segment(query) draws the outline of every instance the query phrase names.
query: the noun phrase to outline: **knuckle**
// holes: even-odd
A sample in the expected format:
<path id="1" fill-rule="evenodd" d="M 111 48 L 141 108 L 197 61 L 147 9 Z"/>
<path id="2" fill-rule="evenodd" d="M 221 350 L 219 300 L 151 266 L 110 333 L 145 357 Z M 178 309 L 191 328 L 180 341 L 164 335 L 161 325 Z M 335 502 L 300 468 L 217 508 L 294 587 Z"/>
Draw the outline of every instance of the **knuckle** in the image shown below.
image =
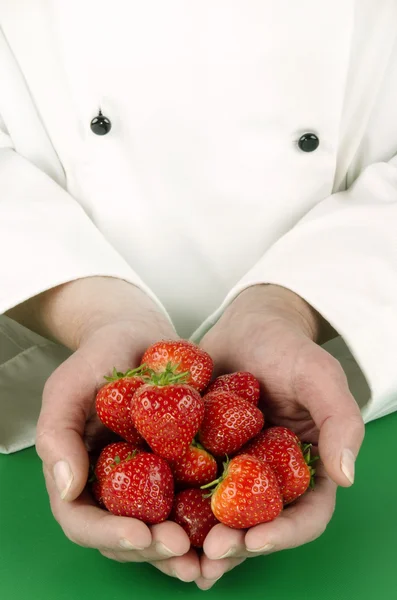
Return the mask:
<path id="1" fill-rule="evenodd" d="M 316 529 L 312 531 L 310 538 L 309 537 L 308 542 L 311 542 L 322 536 L 326 530 L 326 529 L 328 525 L 328 521 L 326 522 L 322 522 L 318 523 Z"/>
<path id="2" fill-rule="evenodd" d="M 61 512 L 58 507 L 58 504 L 51 495 L 49 496 L 51 511 L 53 516 L 55 520 L 60 526 L 61 527 L 63 531 L 64 529 L 62 523 L 62 517 Z"/>
<path id="3" fill-rule="evenodd" d="M 359 449 L 360 448 L 365 436 L 365 425 L 361 415 L 357 416 L 353 416 L 351 420 L 351 428 L 354 432 L 354 436 L 357 441 L 358 445 L 356 448 L 357 453 Z"/>
<path id="4" fill-rule="evenodd" d="M 319 518 L 313 531 L 311 537 L 309 541 L 313 541 L 318 538 L 324 534 L 331 520 L 334 511 L 335 505 L 335 499 L 329 504 L 329 509 Z"/>
<path id="5" fill-rule="evenodd" d="M 57 393 L 58 383 L 58 373 L 62 370 L 62 366 L 58 367 L 46 381 L 44 385 L 42 397 L 44 403 L 55 394 Z"/>
<path id="6" fill-rule="evenodd" d="M 55 433 L 47 429 L 42 429 L 39 422 L 37 431 L 36 440 L 36 450 L 39 457 L 44 461 L 49 453 L 53 445 L 54 434 Z"/>
<path id="7" fill-rule="evenodd" d="M 354 413 L 349 416 L 349 425 L 354 429 L 360 432 L 364 433 L 365 427 L 363 419 L 358 407 L 357 408 L 357 412 Z"/>
<path id="8" fill-rule="evenodd" d="M 320 351 L 316 358 L 316 368 L 319 373 L 324 376 L 339 380 L 341 382 L 346 383 L 346 376 L 340 363 L 336 358 L 324 350 Z"/>
<path id="9" fill-rule="evenodd" d="M 78 535 L 68 526 L 64 525 L 62 527 L 62 523 L 60 523 L 61 526 L 66 537 L 73 543 L 80 546 L 83 545 Z"/>
<path id="10" fill-rule="evenodd" d="M 79 537 L 73 529 L 71 525 L 65 522 L 64 517 L 62 511 L 59 507 L 57 502 L 51 502 L 51 507 L 52 513 L 56 521 L 61 528 L 64 534 L 68 539 L 68 540 L 77 545 L 82 545 Z"/>
<path id="11" fill-rule="evenodd" d="M 76 526 L 76 524 L 73 519 L 73 515 L 65 515 L 64 506 L 61 502 L 56 499 L 52 499 L 50 495 L 50 501 L 52 513 L 54 518 L 61 528 L 64 534 L 69 541 L 79 546 L 87 547 L 86 546 L 82 538 L 84 534 Z"/>
<path id="12" fill-rule="evenodd" d="M 104 557 L 117 562 L 126 562 L 119 557 L 114 551 L 108 550 L 100 550 L 101 555 L 105 556 Z"/>

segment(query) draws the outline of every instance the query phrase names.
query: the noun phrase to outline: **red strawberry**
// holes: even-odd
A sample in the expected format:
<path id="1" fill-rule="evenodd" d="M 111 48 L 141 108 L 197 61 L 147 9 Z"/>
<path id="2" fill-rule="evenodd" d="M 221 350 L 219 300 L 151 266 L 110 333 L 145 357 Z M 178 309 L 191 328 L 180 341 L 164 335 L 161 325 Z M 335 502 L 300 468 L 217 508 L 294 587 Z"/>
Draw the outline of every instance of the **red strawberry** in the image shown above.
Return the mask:
<path id="1" fill-rule="evenodd" d="M 169 341 L 164 340 L 157 343 L 147 349 L 142 358 L 141 365 L 145 365 L 156 373 L 160 373 L 166 370 L 167 367 L 176 374 L 185 372 L 189 372 L 190 376 L 185 382 L 201 392 L 206 388 L 211 379 L 213 368 L 213 362 L 210 356 L 203 350 L 195 344 L 187 340 Z"/>
<path id="2" fill-rule="evenodd" d="M 143 442 L 142 438 L 137 431 L 132 422 L 130 412 L 130 407 L 132 399 L 135 393 L 145 382 L 140 376 L 135 375 L 135 373 L 141 373 L 142 369 L 129 371 L 125 374 L 117 372 L 115 368 L 113 372 L 113 377 L 105 378 L 110 382 L 99 390 L 96 399 L 96 411 L 103 424 L 129 442 L 134 444 L 138 444 Z"/>
<path id="3" fill-rule="evenodd" d="M 281 512 L 283 508 L 282 498 L 276 476 L 270 466 L 253 456 L 245 455 L 238 455 L 225 467 L 225 471 L 212 495 L 211 502 L 212 511 L 218 520 L 231 528 L 244 529 L 275 519 Z"/>
<path id="4" fill-rule="evenodd" d="M 98 481 L 102 480 L 110 473 L 112 469 L 123 461 L 129 458 L 140 449 L 138 446 L 127 442 L 117 442 L 108 445 L 103 449 L 98 458 L 94 471 L 96 477 Z"/>
<path id="5" fill-rule="evenodd" d="M 264 414 L 250 402 L 230 392 L 217 392 L 210 393 L 204 396 L 205 406 L 205 415 L 199 431 L 199 439 L 203 446 L 216 456 L 220 456 L 233 453 L 240 449 L 245 443 L 259 433 L 264 424 Z"/>
<path id="6" fill-rule="evenodd" d="M 173 509 L 170 516 L 170 520 L 174 521 L 182 527 L 186 532 L 193 547 L 201 548 L 208 533 L 218 522 L 211 509 L 211 501 L 206 492 L 198 489 L 187 489 L 178 493 L 175 497 Z"/>
<path id="7" fill-rule="evenodd" d="M 168 517 L 172 508 L 174 493 L 173 479 L 171 470 L 167 462 L 160 457 L 146 452 L 142 452 L 137 455 L 120 463 L 105 478 L 102 485 L 102 496 L 104 504 L 109 511 L 116 515 L 136 518 L 148 524 L 160 523 Z"/>
<path id="8" fill-rule="evenodd" d="M 102 491 L 102 483 L 98 481 L 94 480 L 91 484 L 91 492 L 100 508 L 106 509 L 104 508 L 106 508 L 103 502 Z"/>
<path id="9" fill-rule="evenodd" d="M 266 431 L 268 436 L 273 438 L 276 437 L 281 437 L 290 439 L 292 441 L 297 442 L 295 443 L 300 444 L 300 440 L 298 436 L 291 430 L 286 427 L 278 426 L 274 426 L 272 427 L 268 427 Z"/>
<path id="10" fill-rule="evenodd" d="M 213 456 L 206 451 L 200 444 L 193 442 L 189 447 L 186 453 L 180 458 L 170 463 L 171 468 L 173 472 L 175 483 L 193 487 L 199 487 L 214 480 L 217 474 L 217 463 Z"/>
<path id="11" fill-rule="evenodd" d="M 284 504 L 290 503 L 306 492 L 306 491 L 313 481 L 313 477 L 315 472 L 311 464 L 317 458 L 311 459 L 310 454 L 310 445 L 306 445 L 303 450 L 297 437 L 293 432 L 286 428 L 280 427 L 274 427 L 262 432 L 253 440 L 242 449 L 242 453 L 254 456 L 270 465 L 276 474 L 283 498 Z"/>
<path id="12" fill-rule="evenodd" d="M 131 416 L 138 431 L 145 439 L 155 453 L 169 460 L 176 460 L 185 454 L 201 423 L 204 415 L 204 403 L 198 391 L 188 385 L 179 383 L 170 383 L 161 385 L 147 384 L 143 386 L 136 392 L 131 409 Z M 172 381 L 172 375 L 168 379 Z M 180 376 L 174 376 L 176 380 Z M 158 379 L 162 381 L 162 376 Z"/>
<path id="13" fill-rule="evenodd" d="M 256 406 L 258 404 L 260 395 L 260 388 L 258 380 L 249 372 L 235 372 L 233 373 L 227 374 L 217 377 L 210 385 L 207 390 L 207 393 L 218 391 L 232 392 L 249 401 Z"/>
<path id="14" fill-rule="evenodd" d="M 131 458 L 138 449 L 135 445 L 125 442 L 118 442 L 107 445 L 100 454 L 93 470 L 94 476 L 92 484 L 92 492 L 100 506 L 104 507 L 102 496 L 102 484 L 104 479 L 111 471 L 115 467 L 127 458 Z"/>

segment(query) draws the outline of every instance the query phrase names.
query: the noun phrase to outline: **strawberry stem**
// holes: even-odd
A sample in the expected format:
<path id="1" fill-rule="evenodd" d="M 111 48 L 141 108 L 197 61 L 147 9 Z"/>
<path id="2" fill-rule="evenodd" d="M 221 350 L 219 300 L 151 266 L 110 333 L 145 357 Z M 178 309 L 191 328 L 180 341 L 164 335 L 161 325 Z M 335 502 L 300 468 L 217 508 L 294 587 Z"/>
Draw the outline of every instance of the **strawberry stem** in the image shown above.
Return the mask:
<path id="1" fill-rule="evenodd" d="M 201 486 L 200 485 L 200 489 L 208 489 L 208 488 L 216 486 L 222 481 L 223 477 L 224 476 L 222 476 L 215 480 L 214 480 L 211 482 Z"/>
<path id="2" fill-rule="evenodd" d="M 148 372 L 149 370 L 146 364 L 143 364 L 138 367 L 134 369 L 131 369 L 125 372 L 125 373 L 117 371 L 116 367 L 113 368 L 112 376 L 105 376 L 104 379 L 109 382 L 116 381 L 126 377 L 137 377 L 142 376 Z"/>
<path id="3" fill-rule="evenodd" d="M 179 383 L 180 384 L 186 383 L 190 376 L 190 371 L 186 371 L 181 373 L 177 373 L 176 371 L 180 364 L 172 365 L 170 361 L 166 366 L 165 370 L 159 373 L 157 373 L 151 369 L 148 370 L 149 375 L 143 375 L 143 379 L 148 383 L 153 385 L 162 386 L 175 384 Z"/>
<path id="4" fill-rule="evenodd" d="M 230 460 L 226 455 L 226 460 L 223 464 L 224 470 L 221 476 L 215 480 L 202 486 L 199 488 L 205 490 L 203 489 L 214 488 L 212 489 L 211 489 L 209 494 L 204 497 L 209 497 L 215 492 L 219 485 L 225 478 L 227 475 Z"/>
<path id="5" fill-rule="evenodd" d="M 200 450 L 202 450 L 206 452 L 209 452 L 195 439 L 193 439 L 190 445 Z"/>

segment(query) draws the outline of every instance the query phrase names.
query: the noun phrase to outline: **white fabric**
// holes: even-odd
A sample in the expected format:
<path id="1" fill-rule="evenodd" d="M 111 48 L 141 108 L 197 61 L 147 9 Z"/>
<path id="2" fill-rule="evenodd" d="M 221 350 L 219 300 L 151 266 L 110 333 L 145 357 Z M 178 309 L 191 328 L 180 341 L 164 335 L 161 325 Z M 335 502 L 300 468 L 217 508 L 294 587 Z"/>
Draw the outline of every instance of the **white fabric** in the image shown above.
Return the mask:
<path id="1" fill-rule="evenodd" d="M 345 338 L 330 348 L 346 362 L 353 388 L 362 390 L 359 399 L 366 421 L 397 409 L 394 333 L 397 323 L 397 260 L 395 228 L 397 221 L 397 62 L 397 0 L 338 0 L 331 2 L 280 0 L 203 0 L 198 3 L 168 0 L 102 2 L 69 0 L 0 0 L 0 312 L 60 283 L 92 275 L 120 277 L 143 288 L 172 319 L 180 335 L 197 340 L 215 322 L 227 304 L 244 288 L 258 282 L 275 282 L 295 290 L 317 308 Z M 0 415 L 8 417 L 13 396 L 27 397 L 29 374 L 16 378 L 15 357 L 0 366 Z M 102 137 L 93 134 L 89 126 L 99 107 L 112 121 L 112 132 Z M 314 132 L 320 137 L 320 147 L 312 154 L 300 151 L 297 141 L 304 132 Z M 1 450 L 20 448 L 34 440 L 25 431 L 19 444 L 0 438 Z M 0 346 L 6 355 L 15 351 L 15 343 L 0 330 Z M 42 383 L 61 356 L 42 364 Z M 41 383 L 36 385 L 36 406 L 39 402 Z M 55 345 L 44 350 L 55 357 Z"/>
<path id="2" fill-rule="evenodd" d="M 67 349 L 46 340 L 3 316 L 0 320 L 0 332 L 1 340 L 9 342 L 0 344 L 0 453 L 9 453 L 17 451 L 34 444 L 36 424 L 40 408 L 42 390 L 46 379 L 57 366 L 71 354 Z"/>

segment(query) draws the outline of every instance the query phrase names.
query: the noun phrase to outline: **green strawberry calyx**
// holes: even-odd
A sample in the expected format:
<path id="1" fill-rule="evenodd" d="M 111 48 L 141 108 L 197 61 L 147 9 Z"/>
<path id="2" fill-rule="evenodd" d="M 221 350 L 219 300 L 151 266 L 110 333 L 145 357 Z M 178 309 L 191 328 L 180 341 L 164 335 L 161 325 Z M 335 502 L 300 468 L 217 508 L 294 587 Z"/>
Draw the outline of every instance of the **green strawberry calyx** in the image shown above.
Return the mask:
<path id="1" fill-rule="evenodd" d="M 191 443 L 190 446 L 191 446 L 207 453 L 209 452 L 201 445 L 199 441 L 198 441 L 194 438 Z"/>
<path id="2" fill-rule="evenodd" d="M 191 375 L 190 371 L 179 373 L 177 371 L 179 364 L 174 365 L 170 362 L 168 362 L 164 371 L 158 372 L 155 371 L 146 367 L 146 372 L 142 376 L 145 382 L 154 385 L 159 386 L 163 386 L 177 384 L 182 384 L 187 383 Z"/>
<path id="3" fill-rule="evenodd" d="M 120 464 L 133 459 L 139 454 L 139 450 L 135 449 L 127 455 L 125 459 L 121 460 L 119 455 L 115 455 L 113 462 L 109 465 L 112 469 L 119 465 Z M 94 483 L 98 481 L 96 474 L 94 465 L 90 465 L 90 476 L 88 480 L 88 483 Z"/>
<path id="4" fill-rule="evenodd" d="M 129 461 L 133 459 L 139 454 L 139 450 L 137 449 L 135 449 L 127 455 L 125 459 L 121 460 L 119 456 L 115 456 L 113 463 L 111 464 L 112 468 L 116 467 L 117 466 L 123 462 Z"/>
<path id="5" fill-rule="evenodd" d="M 139 377 L 143 377 L 149 371 L 148 367 L 144 364 L 143 364 L 138 367 L 134 369 L 131 369 L 125 372 L 125 373 L 117 371 L 116 367 L 114 367 L 112 372 L 112 376 L 105 376 L 104 379 L 109 382 L 117 381 L 124 378 Z"/>
<path id="6" fill-rule="evenodd" d="M 314 490 L 315 484 L 315 477 L 316 469 L 312 466 L 315 462 L 319 460 L 319 456 L 311 456 L 312 444 L 310 443 L 301 443 L 300 446 L 305 461 L 308 466 L 310 475 L 310 482 L 309 487 Z"/>
<path id="7" fill-rule="evenodd" d="M 230 460 L 227 456 L 226 460 L 223 464 L 224 471 L 220 477 L 204 485 L 200 486 L 200 489 L 204 490 L 210 488 L 209 493 L 204 496 L 204 498 L 206 498 L 210 497 L 215 493 L 219 486 L 222 482 L 227 476 L 229 467 Z"/>
<path id="8" fill-rule="evenodd" d="M 98 481 L 95 471 L 95 468 L 93 464 L 90 464 L 89 468 L 89 472 L 88 483 L 94 483 Z"/>

